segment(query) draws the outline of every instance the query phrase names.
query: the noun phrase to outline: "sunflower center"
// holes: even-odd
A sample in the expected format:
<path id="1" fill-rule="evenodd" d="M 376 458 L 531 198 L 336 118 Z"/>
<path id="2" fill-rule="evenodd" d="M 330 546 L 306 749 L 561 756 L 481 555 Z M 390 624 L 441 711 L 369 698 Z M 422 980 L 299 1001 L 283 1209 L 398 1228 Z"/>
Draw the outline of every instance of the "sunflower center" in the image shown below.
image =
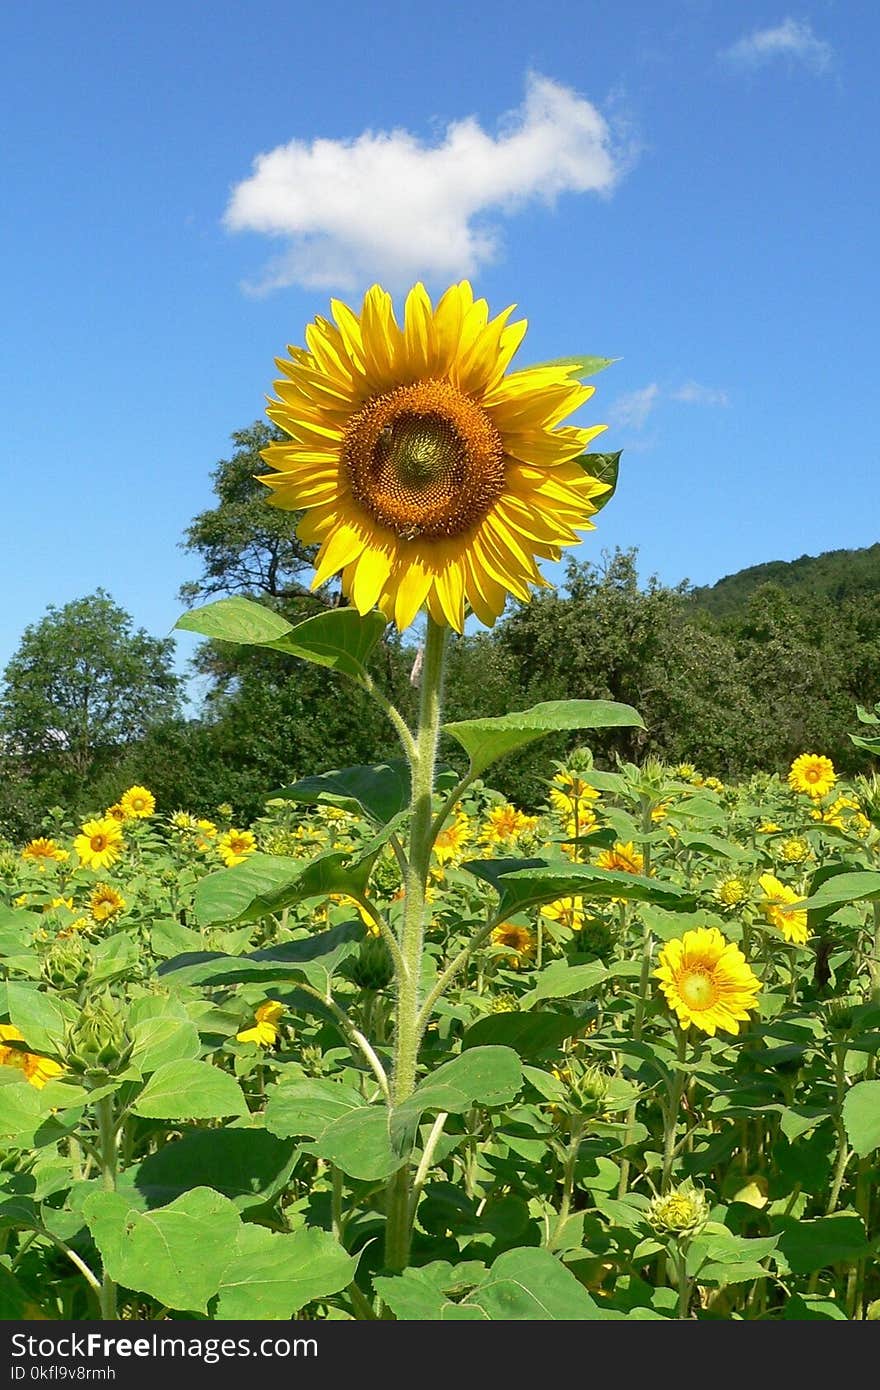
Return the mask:
<path id="1" fill-rule="evenodd" d="M 691 969 L 679 980 L 679 992 L 683 1001 L 691 1010 L 698 1011 L 712 1007 L 718 998 L 718 990 L 716 982 L 708 972 L 702 969 Z"/>
<path id="2" fill-rule="evenodd" d="M 502 438 L 484 410 L 446 381 L 429 380 L 398 388 L 368 401 L 349 423 L 341 450 L 353 496 L 375 520 L 391 529 L 402 539 L 455 537 L 481 522 L 505 487 Z"/>
<path id="3" fill-rule="evenodd" d="M 102 852 L 106 847 L 106 836 L 99 834 L 93 836 L 90 841 L 91 849 L 95 852 Z"/>

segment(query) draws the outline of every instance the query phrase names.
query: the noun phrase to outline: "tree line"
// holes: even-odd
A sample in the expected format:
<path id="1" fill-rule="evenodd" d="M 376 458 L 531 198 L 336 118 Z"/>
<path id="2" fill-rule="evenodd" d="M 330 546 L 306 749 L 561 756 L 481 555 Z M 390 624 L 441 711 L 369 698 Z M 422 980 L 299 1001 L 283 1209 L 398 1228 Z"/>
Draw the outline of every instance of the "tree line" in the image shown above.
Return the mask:
<path id="1" fill-rule="evenodd" d="M 513 601 L 494 630 L 468 633 L 453 642 L 445 693 L 448 719 L 497 714 L 554 698 L 607 698 L 635 705 L 647 730 L 609 730 L 590 736 L 599 763 L 654 754 L 670 762 L 693 761 L 703 773 L 731 779 L 759 770 L 781 770 L 805 749 L 827 753 L 843 771 L 863 769 L 866 756 L 849 742 L 857 702 L 869 707 L 880 699 L 880 605 L 860 566 L 859 582 L 847 588 L 844 562 L 835 556 L 841 584 L 761 582 L 747 586 L 738 603 L 713 606 L 685 583 L 672 587 L 639 576 L 635 551 L 616 551 L 595 562 L 568 561 L 564 584 L 523 604 Z M 395 735 L 366 696 L 339 675 L 273 653 L 209 642 L 199 647 L 193 667 L 208 692 L 195 715 L 185 712 L 186 683 L 174 670 L 174 642 L 151 637 L 102 590 L 49 612 L 25 632 L 0 685 L 0 833 L 16 839 L 33 833 L 52 805 L 83 813 L 114 803 L 123 785 L 146 783 L 167 812 L 181 807 L 207 816 L 227 801 L 242 821 L 259 813 L 268 795 L 307 772 L 396 757 Z M 180 593 L 187 606 L 229 594 L 249 595 L 295 620 L 341 600 L 331 586 L 314 595 L 307 587 L 314 554 L 294 537 L 295 516 L 266 506 L 259 452 L 277 432 L 259 421 L 233 435 L 234 450 L 212 474 L 216 503 L 194 519 L 181 542 L 202 570 Z M 563 756 L 572 741 L 561 736 L 498 766 L 492 782 L 527 808 L 543 799 L 550 759 Z M 415 695 L 410 679 L 416 646 L 390 629 L 375 657 L 375 676 L 398 706 L 411 714 Z M 444 753 L 455 763 L 455 744 Z"/>

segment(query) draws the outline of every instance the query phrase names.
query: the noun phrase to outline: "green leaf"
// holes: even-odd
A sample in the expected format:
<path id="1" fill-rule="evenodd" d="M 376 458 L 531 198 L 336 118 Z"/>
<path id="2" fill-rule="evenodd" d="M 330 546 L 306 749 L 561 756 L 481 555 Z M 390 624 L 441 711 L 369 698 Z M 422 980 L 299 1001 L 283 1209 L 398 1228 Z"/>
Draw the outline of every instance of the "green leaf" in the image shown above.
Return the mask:
<path id="1" fill-rule="evenodd" d="M 356 814 L 365 814 L 378 824 L 384 824 L 408 808 L 410 797 L 410 771 L 408 763 L 403 759 L 376 765 L 361 765 L 304 778 L 274 794 L 278 797 L 306 804 L 331 804 Z"/>
<path id="2" fill-rule="evenodd" d="M 547 1250 L 526 1247 L 505 1252 L 494 1263 L 484 1281 L 467 1296 L 463 1305 L 480 1307 L 492 1320 L 546 1320 L 577 1321 L 602 1319 L 603 1313 L 572 1273 Z"/>
<path id="3" fill-rule="evenodd" d="M 780 1270 L 784 1273 L 808 1274 L 838 1263 L 850 1263 L 863 1257 L 869 1248 L 862 1222 L 856 1215 L 838 1213 L 833 1215 L 810 1220 L 779 1219 L 780 1240 L 776 1255 Z"/>
<path id="4" fill-rule="evenodd" d="M 132 1063 L 145 1077 L 170 1062 L 196 1059 L 201 1051 L 198 1030 L 190 1020 L 182 1020 L 172 1014 L 144 1019 L 132 1027 L 133 1046 Z"/>
<path id="5" fill-rule="evenodd" d="M 520 1001 L 523 1008 L 530 1008 L 541 1000 L 551 998 L 565 998 L 594 989 L 608 978 L 608 971 L 604 964 L 597 961 L 571 966 L 565 959 L 553 962 L 537 975 L 535 988 Z M 572 1033 L 579 1026 L 583 1026 L 583 1020 L 573 1020 Z M 539 1018 L 543 1016 L 530 1014 L 525 1016 Z"/>
<path id="6" fill-rule="evenodd" d="M 266 1126 L 273 1134 L 283 1137 L 319 1137 L 334 1120 L 364 1106 L 364 1100 L 356 1089 L 341 1082 L 319 1079 L 298 1078 L 288 1081 L 283 1080 L 271 1089 L 264 1117 Z"/>
<path id="7" fill-rule="evenodd" d="M 212 639 L 246 645 L 263 645 L 270 644 L 292 632 L 293 625 L 265 605 L 240 597 L 232 597 L 218 600 L 183 614 L 174 625 L 177 629 L 191 631 Z"/>
<path id="8" fill-rule="evenodd" d="M 118 1186 L 128 1199 L 151 1208 L 164 1206 L 195 1187 L 210 1188 L 221 1193 L 242 1212 L 271 1200 L 287 1183 L 296 1158 L 296 1147 L 292 1139 L 282 1140 L 262 1130 L 228 1127 L 221 1129 L 195 1130 L 174 1143 L 168 1143 L 122 1175 Z"/>
<path id="9" fill-rule="evenodd" d="M 65 1017 L 53 999 L 34 984 L 11 980 L 7 982 L 8 1009 L 11 1023 L 20 1030 L 29 1046 L 39 1052 L 57 1053 L 63 1046 L 65 1033 Z"/>
<path id="10" fill-rule="evenodd" d="M 347 1112 L 331 1122 L 311 1144 L 303 1146 L 304 1151 L 316 1154 L 334 1164 L 350 1177 L 365 1181 L 376 1181 L 389 1177 L 401 1164 L 401 1156 L 392 1149 L 389 1134 L 389 1113 L 386 1105 L 371 1105 Z"/>
<path id="11" fill-rule="evenodd" d="M 135 1291 L 146 1293 L 168 1307 L 207 1313 L 207 1302 L 218 1290 L 240 1230 L 240 1217 L 234 1205 L 219 1193 L 207 1188 L 195 1188 L 164 1208 L 141 1214 L 122 1193 L 114 1192 L 94 1192 L 83 1202 L 82 1212 L 101 1255 L 106 1273 L 117 1283 Z"/>
<path id="12" fill-rule="evenodd" d="M 857 871 L 836 874 L 826 879 L 811 896 L 792 905 L 795 909 L 812 911 L 819 909 L 836 908 L 844 904 L 865 899 L 880 898 L 880 872 L 872 871 Z"/>
<path id="13" fill-rule="evenodd" d="M 372 864 L 372 854 L 358 854 L 355 858 L 351 851 L 332 851 L 308 861 L 293 860 L 284 856 L 253 854 L 242 863 L 206 876 L 197 885 L 194 902 L 195 917 L 201 925 L 229 925 L 259 921 L 309 897 L 352 892 L 356 894 L 364 892 Z"/>
<path id="14" fill-rule="evenodd" d="M 207 1062 L 190 1060 L 168 1062 L 157 1069 L 131 1107 L 135 1113 L 148 1118 L 165 1120 L 204 1119 L 248 1116 L 248 1107 L 241 1089 L 232 1076 Z"/>
<path id="15" fill-rule="evenodd" d="M 614 496 L 618 482 L 621 451 L 601 453 L 585 453 L 574 460 L 583 470 L 589 476 L 608 485 L 608 490 L 590 499 L 596 511 L 602 510 Z"/>
<path id="16" fill-rule="evenodd" d="M 679 830 L 677 834 L 678 844 L 687 849 L 697 849 L 731 859 L 743 859 L 748 857 L 748 852 L 729 840 L 712 834 L 708 832 Z"/>
<path id="17" fill-rule="evenodd" d="M 515 1097 L 522 1084 L 522 1069 L 519 1057 L 511 1048 L 499 1046 L 482 1046 L 470 1049 L 435 1069 L 391 1115 L 391 1138 L 396 1147 L 402 1151 L 415 1132 L 420 1116 L 427 1111 L 465 1112 L 475 1104 L 494 1106 L 507 1104 Z"/>
<path id="18" fill-rule="evenodd" d="M 257 645 L 282 652 L 343 673 L 360 680 L 367 678 L 366 661 L 384 634 L 387 621 L 376 611 L 362 617 L 353 609 L 335 609 L 293 625 L 265 606 L 244 598 L 234 597 L 216 601 L 180 616 L 176 628 L 195 632 L 212 639 L 247 645 Z"/>
<path id="19" fill-rule="evenodd" d="M 499 859 L 468 861 L 461 865 L 462 869 L 490 883 L 501 896 L 496 912 L 499 917 L 508 917 L 529 907 L 567 897 L 580 896 L 590 899 L 621 898 L 653 903 L 670 908 L 687 906 L 689 895 L 687 890 L 653 878 L 582 864 L 570 864 L 560 861 Z"/>
<path id="20" fill-rule="evenodd" d="M 305 978 L 318 987 L 327 982 L 343 959 L 356 952 L 365 930 L 359 920 L 340 924 L 326 932 L 260 950 L 245 956 L 231 956 L 212 952 L 186 953 L 160 965 L 156 974 L 163 976 L 174 974 L 180 983 L 188 985 L 205 985 L 251 983 L 269 984 Z"/>
<path id="21" fill-rule="evenodd" d="M 223 1276 L 215 1315 L 219 1320 L 290 1320 L 307 1302 L 336 1293 L 352 1282 L 357 1264 L 327 1231 L 302 1228 L 290 1234 L 274 1233 L 261 1226 L 243 1225 L 238 1235 L 235 1254 Z"/>
<path id="22" fill-rule="evenodd" d="M 583 381 L 599 373 L 621 359 L 592 356 L 571 356 L 545 361 L 530 365 L 529 370 L 539 370 L 545 368 L 560 368 L 565 369 L 567 375 L 572 378 Z"/>
<path id="23" fill-rule="evenodd" d="M 481 1046 L 498 1045 L 513 1049 L 521 1057 L 535 1059 L 557 1051 L 561 1042 L 583 1028 L 583 1020 L 573 1015 L 548 1010 L 531 1012 L 509 1012 L 490 1014 L 478 1020 L 466 1029 L 462 1038 L 462 1052 Z"/>
<path id="24" fill-rule="evenodd" d="M 880 1080 L 859 1081 L 848 1091 L 843 1102 L 843 1121 L 850 1144 L 858 1157 L 864 1157 L 880 1145 Z"/>
<path id="25" fill-rule="evenodd" d="M 541 703 L 527 710 L 493 718 L 465 720 L 443 725 L 443 730 L 463 747 L 469 756 L 472 776 L 477 777 L 496 760 L 520 749 L 553 732 L 615 727 L 645 727 L 637 712 L 628 705 L 600 700 L 561 700 Z"/>

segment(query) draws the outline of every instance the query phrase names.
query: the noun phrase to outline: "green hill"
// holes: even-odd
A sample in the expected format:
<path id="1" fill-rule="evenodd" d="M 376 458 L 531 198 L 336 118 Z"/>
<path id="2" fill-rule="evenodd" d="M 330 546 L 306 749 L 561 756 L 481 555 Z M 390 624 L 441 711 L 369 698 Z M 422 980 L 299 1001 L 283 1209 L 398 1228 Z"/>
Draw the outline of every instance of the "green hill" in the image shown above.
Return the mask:
<path id="1" fill-rule="evenodd" d="M 746 568 L 721 579 L 713 585 L 695 588 L 692 596 L 695 602 L 718 618 L 734 615 L 742 611 L 751 593 L 763 584 L 772 583 L 806 597 L 821 597 L 837 602 L 856 595 L 880 592 L 880 543 L 865 548 L 824 552 L 817 556 L 805 555 L 793 561 L 773 561 Z"/>

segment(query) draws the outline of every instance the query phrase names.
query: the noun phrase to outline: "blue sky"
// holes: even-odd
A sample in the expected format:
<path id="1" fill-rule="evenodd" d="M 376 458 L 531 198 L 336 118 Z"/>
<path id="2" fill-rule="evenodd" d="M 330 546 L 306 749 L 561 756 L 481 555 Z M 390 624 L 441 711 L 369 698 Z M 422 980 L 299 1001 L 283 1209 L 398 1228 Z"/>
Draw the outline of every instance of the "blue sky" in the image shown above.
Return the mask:
<path id="1" fill-rule="evenodd" d="M 877 84 L 880 8 L 857 1 L 721 0 L 556 0 L 549 23 L 536 8 L 499 3 L 280 3 L 14 2 L 4 10 L 0 187 L 2 469 L 0 667 L 44 610 L 103 587 L 149 631 L 165 636 L 178 615 L 177 588 L 197 567 L 177 546 L 188 521 L 211 502 L 210 472 L 236 430 L 259 416 L 275 373 L 273 360 L 335 292 L 351 299 L 377 274 L 402 284 L 422 273 L 434 291 L 466 272 L 497 310 L 515 300 L 531 322 L 522 361 L 583 352 L 617 356 L 583 415 L 611 423 L 602 446 L 625 449 L 620 490 L 579 553 L 589 557 L 614 544 L 639 547 L 643 572 L 705 584 L 748 564 L 880 541 L 880 467 L 872 407 L 877 369 L 870 306 L 878 304 Z"/>

